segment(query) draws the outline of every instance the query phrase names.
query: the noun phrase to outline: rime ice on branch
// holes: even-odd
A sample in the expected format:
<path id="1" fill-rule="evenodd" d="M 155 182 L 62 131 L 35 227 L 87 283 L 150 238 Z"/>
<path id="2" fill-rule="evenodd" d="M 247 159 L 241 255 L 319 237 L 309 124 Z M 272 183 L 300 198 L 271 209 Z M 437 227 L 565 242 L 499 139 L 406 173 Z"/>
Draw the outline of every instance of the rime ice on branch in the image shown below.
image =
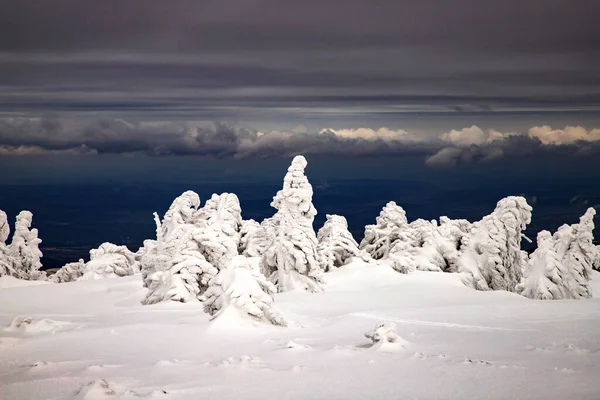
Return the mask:
<path id="1" fill-rule="evenodd" d="M 278 191 L 270 205 L 279 211 L 270 219 L 263 222 L 270 244 L 261 260 L 261 268 L 265 276 L 275 283 L 280 291 L 300 290 L 317 291 L 321 290 L 319 283 L 322 279 L 322 272 L 317 259 L 317 239 L 312 224 L 317 212 L 312 203 L 313 189 L 304 173 L 307 162 L 303 156 L 295 156 L 285 176 L 282 190 Z"/>

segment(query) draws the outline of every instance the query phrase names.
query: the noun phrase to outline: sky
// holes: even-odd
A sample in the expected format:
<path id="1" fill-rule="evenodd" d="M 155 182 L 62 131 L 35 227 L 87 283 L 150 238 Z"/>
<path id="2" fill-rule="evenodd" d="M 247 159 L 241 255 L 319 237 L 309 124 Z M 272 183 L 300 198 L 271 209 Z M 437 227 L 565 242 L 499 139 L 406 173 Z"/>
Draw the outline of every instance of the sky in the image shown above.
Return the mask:
<path id="1" fill-rule="evenodd" d="M 600 155 L 600 28 L 600 2 L 593 0 L 503 0 L 283 1 L 238 0 L 224 1 L 37 1 L 21 0 L 0 2 L 0 155 L 83 154 L 205 155 L 238 158 L 289 156 L 295 154 L 378 156 L 420 155 L 426 167 L 455 167 L 461 164 L 506 162 L 512 158 L 551 153 L 568 160 Z"/>

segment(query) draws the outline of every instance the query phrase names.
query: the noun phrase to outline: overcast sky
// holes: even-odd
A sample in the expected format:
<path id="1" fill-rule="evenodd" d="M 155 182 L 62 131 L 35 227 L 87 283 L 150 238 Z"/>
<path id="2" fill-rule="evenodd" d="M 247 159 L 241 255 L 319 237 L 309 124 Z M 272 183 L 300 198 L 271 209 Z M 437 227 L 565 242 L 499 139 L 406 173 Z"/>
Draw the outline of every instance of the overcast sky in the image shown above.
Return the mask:
<path id="1" fill-rule="evenodd" d="M 509 151 L 567 145 L 579 154 L 595 154 L 600 135 L 600 0 L 413 0 L 367 1 L 345 0 L 262 1 L 256 0 L 200 1 L 59 1 L 1 1 L 0 7 L 0 153 L 48 151 L 103 152 L 143 151 L 158 154 L 270 155 L 303 152 L 331 153 L 341 149 L 349 154 L 423 152 L 429 165 L 502 159 Z M 397 133 L 377 133 L 384 126 Z M 352 133 L 357 127 L 373 130 Z M 583 129 L 574 133 L 567 125 Z"/>

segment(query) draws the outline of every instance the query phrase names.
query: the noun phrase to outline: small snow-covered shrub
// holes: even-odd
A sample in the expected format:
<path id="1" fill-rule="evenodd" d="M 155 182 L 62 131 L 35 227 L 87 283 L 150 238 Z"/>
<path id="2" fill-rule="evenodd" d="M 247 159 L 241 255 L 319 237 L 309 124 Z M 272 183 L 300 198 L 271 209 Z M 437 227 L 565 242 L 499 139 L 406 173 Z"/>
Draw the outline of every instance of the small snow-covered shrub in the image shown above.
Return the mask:
<path id="1" fill-rule="evenodd" d="M 346 220 L 343 216 L 327 214 L 327 219 L 323 227 L 319 230 L 317 235 L 318 243 L 317 250 L 321 269 L 326 272 L 344 265 L 353 257 L 359 257 L 361 254 L 357 243 L 348 229 L 348 225 Z"/>
<path id="2" fill-rule="evenodd" d="M 532 209 L 523 197 L 511 196 L 499 201 L 493 213 L 472 225 L 471 230 L 462 240 L 460 254 L 451 269 L 462 274 L 465 284 L 478 290 L 505 290 L 514 292 L 522 276 L 522 271 L 527 259 L 526 253 L 520 249 L 522 233 L 530 222 Z"/>
<path id="3" fill-rule="evenodd" d="M 372 330 L 365 333 L 364 336 L 374 342 L 370 349 L 382 351 L 392 351 L 401 349 L 408 344 L 405 340 L 398 336 L 395 324 L 390 322 L 384 322 L 379 324 Z"/>
<path id="4" fill-rule="evenodd" d="M 408 222 L 406 218 L 406 214 L 402 207 L 398 206 L 394 201 L 390 201 L 383 208 L 376 220 L 376 224 L 366 226 L 365 231 L 364 238 L 361 242 L 359 248 L 367 252 L 374 259 L 378 260 L 386 257 L 389 253 L 394 242 L 398 239 L 399 233 L 408 226 Z"/>
<path id="5" fill-rule="evenodd" d="M 125 246 L 121 246 L 106 242 L 102 244 L 96 249 L 90 250 L 90 261 L 85 264 L 83 275 L 78 280 L 85 280 L 100 279 L 132 275 L 140 270 L 134 254 Z"/>
<path id="6" fill-rule="evenodd" d="M 80 258 L 78 262 L 67 263 L 62 267 L 54 274 L 49 277 L 50 282 L 60 283 L 71 282 L 78 280 L 82 276 L 85 271 L 85 263 L 83 259 Z"/>
<path id="7" fill-rule="evenodd" d="M 307 163 L 304 157 L 296 156 L 293 160 L 284 179 L 283 187 L 274 197 L 271 206 L 278 210 L 276 214 L 264 224 L 270 244 L 261 260 L 261 269 L 263 273 L 269 280 L 277 285 L 279 291 L 306 290 L 314 292 L 321 290 L 322 272 L 318 261 L 317 248 L 317 239 L 312 225 L 316 211 L 312 203 L 313 189 L 304 173 Z"/>
<path id="8" fill-rule="evenodd" d="M 258 269 L 254 268 L 245 256 L 236 256 L 225 266 L 219 272 L 209 283 L 209 287 L 204 296 L 204 309 L 215 319 L 227 313 L 275 325 L 285 325 L 286 323 L 283 317 L 273 304 L 276 287 L 263 276 Z"/>

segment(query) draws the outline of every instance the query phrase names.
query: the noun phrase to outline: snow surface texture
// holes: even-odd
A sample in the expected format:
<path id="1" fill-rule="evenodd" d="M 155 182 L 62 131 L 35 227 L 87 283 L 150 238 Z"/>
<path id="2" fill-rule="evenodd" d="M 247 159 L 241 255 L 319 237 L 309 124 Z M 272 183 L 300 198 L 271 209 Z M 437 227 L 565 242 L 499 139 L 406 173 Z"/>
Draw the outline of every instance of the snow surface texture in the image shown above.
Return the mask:
<path id="1" fill-rule="evenodd" d="M 35 280 L 46 280 L 46 273 L 40 270 L 42 264 L 40 260 L 43 254 L 39 249 L 39 245 L 41 241 L 38 236 L 38 229 L 31 229 L 33 214 L 29 211 L 23 210 L 16 216 L 15 229 L 10 246 L 5 244 L 10 232 L 10 228 L 8 222 L 6 213 L 0 210 L 0 276 L 7 275 L 22 279 Z"/>
<path id="2" fill-rule="evenodd" d="M 358 257 L 364 254 L 365 261 L 369 261 L 368 253 L 361 252 L 358 248 L 358 244 L 349 231 L 346 219 L 343 216 L 327 214 L 324 226 L 318 232 L 317 236 L 318 242 L 317 251 L 321 269 L 326 272 L 342 266 L 349 262 L 352 257 Z"/>
<path id="3" fill-rule="evenodd" d="M 376 399 L 599 399 L 598 377 L 600 373 L 600 298 L 574 301 L 535 301 L 507 292 L 478 292 L 464 286 L 456 274 L 419 272 L 406 275 L 357 260 L 329 273 L 322 293 L 289 292 L 275 294 L 276 305 L 294 324 L 285 329 L 262 324 L 227 324 L 218 328 L 219 318 L 211 323 L 201 304 L 168 302 L 152 307 L 140 305 L 146 294 L 139 275 L 112 279 L 81 281 L 63 285 L 19 281 L 35 285 L 0 289 L 0 397 L 4 399 L 220 399 Z M 382 323 L 395 324 L 397 336 L 410 342 L 397 346 L 385 341 L 381 349 L 362 335 Z M 600 287 L 600 273 L 592 271 L 592 284 Z M 0 283 L 17 281 L 11 277 L 2 277 Z"/>
<path id="4" fill-rule="evenodd" d="M 317 248 L 318 241 L 313 228 L 313 220 L 317 212 L 312 203 L 313 189 L 304 173 L 307 162 L 303 156 L 296 156 L 293 160 L 284 179 L 283 187 L 274 197 L 271 206 L 279 211 L 267 222 L 263 224 L 269 238 L 270 244 L 262 257 L 261 268 L 265 276 L 277 285 L 279 291 L 305 290 L 316 292 L 322 290 L 319 284 L 322 280 L 322 270 L 318 261 Z"/>
<path id="5" fill-rule="evenodd" d="M 593 219 L 595 211 L 592 207 L 580 219 L 580 224 L 562 225 L 553 236 L 547 231 L 542 231 L 537 235 L 538 247 L 530 256 L 528 266 L 525 270 L 523 279 L 517 288 L 517 292 L 524 296 L 535 299 L 569 299 L 590 298 L 592 294 L 589 282 L 594 262 L 600 255 L 599 249 L 593 245 L 593 237 L 592 232 L 594 228 Z"/>
<path id="6" fill-rule="evenodd" d="M 479 290 L 500 290 L 515 291 L 517 285 L 522 277 L 522 272 L 527 260 L 527 254 L 520 249 L 522 233 L 530 222 L 532 209 L 523 197 L 511 196 L 499 201 L 493 213 L 474 223 L 469 233 L 462 240 L 460 254 L 452 270 L 461 273 L 464 282 L 469 286 Z"/>

